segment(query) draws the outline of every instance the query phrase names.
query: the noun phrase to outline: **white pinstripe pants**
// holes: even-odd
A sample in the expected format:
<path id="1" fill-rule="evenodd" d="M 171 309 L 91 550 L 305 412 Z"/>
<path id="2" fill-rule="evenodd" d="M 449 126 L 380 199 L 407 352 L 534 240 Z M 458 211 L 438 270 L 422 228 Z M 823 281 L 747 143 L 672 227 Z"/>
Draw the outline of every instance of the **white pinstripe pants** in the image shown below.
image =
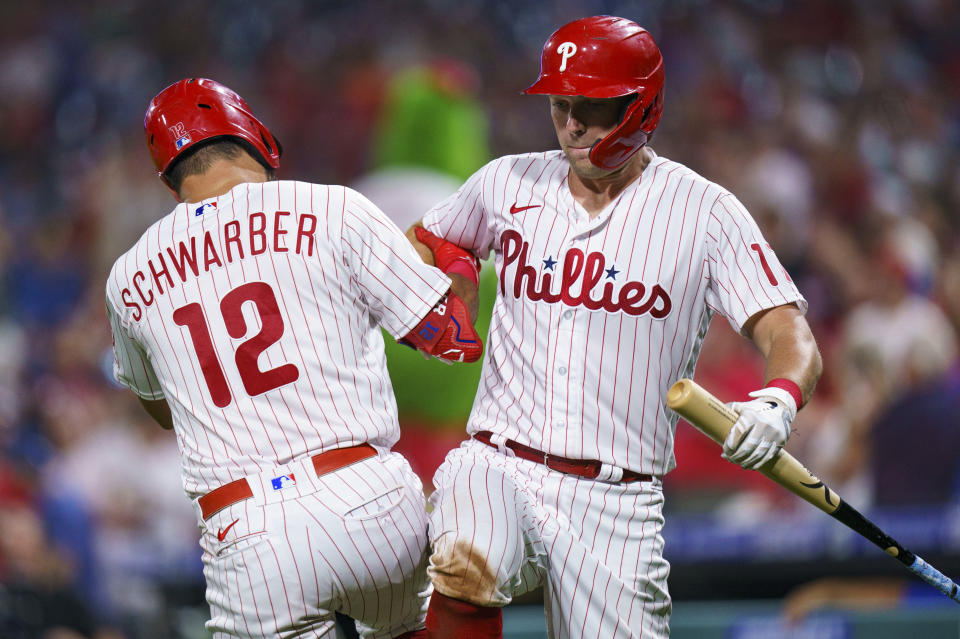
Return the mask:
<path id="1" fill-rule="evenodd" d="M 508 456 L 479 442 L 469 441 L 450 453 L 433 478 L 436 490 L 431 497 L 430 536 L 435 549 L 428 572 L 435 578 L 439 559 L 453 550 L 484 556 L 494 583 L 486 585 L 480 571 L 464 571 L 459 591 L 475 593 L 493 605 L 505 605 L 518 596 L 543 584 L 549 637 L 557 639 L 663 639 L 668 637 L 671 602 L 667 588 L 669 566 L 663 555 L 663 499 L 661 481 L 615 484 L 587 480 L 553 471 L 540 464 Z"/>
<path id="2" fill-rule="evenodd" d="M 387 452 L 317 478 L 309 461 L 296 462 L 260 476 L 247 477 L 255 496 L 225 508 L 201 523 L 203 558 L 211 620 L 206 625 L 216 639 L 227 637 L 335 637 L 335 611 L 354 617 L 362 637 L 379 639 L 422 628 L 431 587 L 425 572 L 427 560 L 426 514 L 421 483 L 400 454 Z M 296 482 L 285 482 L 281 490 L 273 490 L 270 478 L 292 474 Z"/>

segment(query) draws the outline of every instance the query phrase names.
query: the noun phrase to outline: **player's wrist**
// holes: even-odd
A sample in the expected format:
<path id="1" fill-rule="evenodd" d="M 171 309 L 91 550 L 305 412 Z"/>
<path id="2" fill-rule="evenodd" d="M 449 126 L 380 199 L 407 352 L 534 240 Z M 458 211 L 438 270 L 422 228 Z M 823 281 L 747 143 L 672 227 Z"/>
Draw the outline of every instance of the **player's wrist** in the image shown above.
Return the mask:
<path id="1" fill-rule="evenodd" d="M 804 396 L 801 387 L 795 382 L 787 378 L 775 378 L 767 382 L 765 389 L 776 388 L 781 389 L 789 393 L 794 403 L 796 410 L 802 408 L 804 404 Z"/>
<path id="2" fill-rule="evenodd" d="M 445 265 L 441 270 L 448 275 L 455 274 L 462 275 L 471 281 L 474 286 L 479 286 L 479 270 L 470 258 L 463 256 Z"/>

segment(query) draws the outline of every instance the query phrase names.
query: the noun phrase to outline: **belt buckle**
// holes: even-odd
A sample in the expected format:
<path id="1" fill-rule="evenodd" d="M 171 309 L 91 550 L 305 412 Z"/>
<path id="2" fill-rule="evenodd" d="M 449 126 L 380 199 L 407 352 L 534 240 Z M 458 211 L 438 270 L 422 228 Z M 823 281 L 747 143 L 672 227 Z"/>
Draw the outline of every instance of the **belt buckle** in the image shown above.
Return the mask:
<path id="1" fill-rule="evenodd" d="M 548 453 L 544 453 L 543 456 L 544 460 L 543 461 L 544 466 L 545 466 L 551 470 L 565 474 L 573 474 L 570 469 L 564 466 L 557 467 L 556 462 L 556 456 L 551 455 Z"/>
<path id="2" fill-rule="evenodd" d="M 547 452 L 542 453 L 543 459 L 542 464 L 550 470 L 554 470 L 558 472 L 563 472 L 559 471 L 551 466 L 551 455 Z"/>

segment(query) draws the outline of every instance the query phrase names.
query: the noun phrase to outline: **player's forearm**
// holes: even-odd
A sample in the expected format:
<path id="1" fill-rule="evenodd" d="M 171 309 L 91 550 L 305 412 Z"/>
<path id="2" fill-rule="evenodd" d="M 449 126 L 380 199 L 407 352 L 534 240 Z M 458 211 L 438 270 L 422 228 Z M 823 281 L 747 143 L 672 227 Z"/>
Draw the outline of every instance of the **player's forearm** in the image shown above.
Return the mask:
<path id="1" fill-rule="evenodd" d="M 784 378 L 794 382 L 800 387 L 804 403 L 810 398 L 822 372 L 822 360 L 814 337 L 803 316 L 797 312 L 781 318 L 758 336 L 757 344 L 766 359 L 764 378 L 765 384 L 773 379 Z"/>

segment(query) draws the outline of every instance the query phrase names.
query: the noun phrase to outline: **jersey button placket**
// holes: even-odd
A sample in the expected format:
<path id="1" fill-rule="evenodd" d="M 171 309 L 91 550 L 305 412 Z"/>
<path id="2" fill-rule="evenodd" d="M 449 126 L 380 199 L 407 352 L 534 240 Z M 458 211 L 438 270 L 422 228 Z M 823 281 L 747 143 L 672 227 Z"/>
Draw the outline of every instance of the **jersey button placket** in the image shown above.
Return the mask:
<path id="1" fill-rule="evenodd" d="M 576 362 L 583 357 L 583 336 L 578 334 L 582 332 L 582 320 L 589 315 L 589 311 L 567 309 L 561 315 L 559 332 L 565 342 L 563 354 L 564 359 L 558 358 L 556 371 L 558 378 L 562 380 L 567 418 L 563 421 L 570 423 L 580 415 L 583 396 L 581 385 L 582 375 L 579 371 Z"/>
<path id="2" fill-rule="evenodd" d="M 571 397 L 568 392 L 569 386 L 569 380 L 567 376 L 569 372 L 569 355 L 576 347 L 573 328 L 573 321 L 574 313 L 573 309 L 568 308 L 560 313 L 558 321 L 558 342 L 556 346 L 556 358 L 554 362 L 554 375 L 550 376 L 554 379 L 554 421 L 552 425 L 554 431 L 559 432 L 564 430 L 569 422 L 569 404 Z"/>

